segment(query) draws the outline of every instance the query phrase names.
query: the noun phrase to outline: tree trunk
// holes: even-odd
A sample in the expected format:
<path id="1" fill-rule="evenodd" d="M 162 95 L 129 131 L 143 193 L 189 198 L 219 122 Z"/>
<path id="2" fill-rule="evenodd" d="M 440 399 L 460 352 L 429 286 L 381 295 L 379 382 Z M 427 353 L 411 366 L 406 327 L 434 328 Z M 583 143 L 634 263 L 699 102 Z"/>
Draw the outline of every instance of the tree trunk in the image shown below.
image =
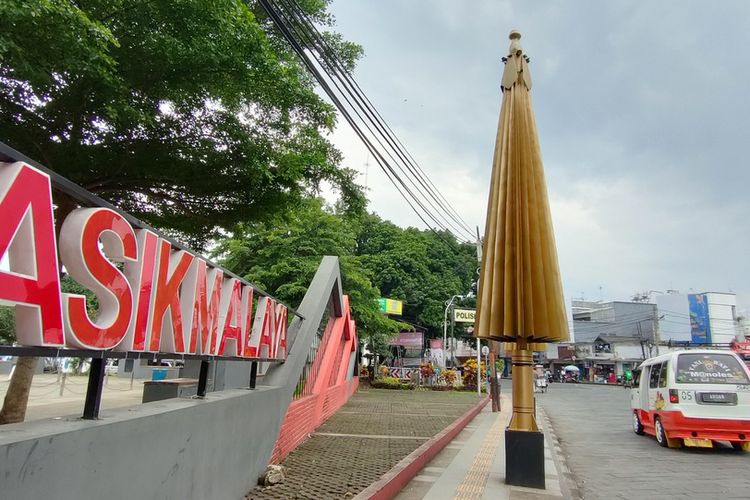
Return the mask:
<path id="1" fill-rule="evenodd" d="M 35 357 L 19 357 L 4 399 L 3 406 L 0 412 L 0 425 L 9 423 L 22 422 L 25 418 L 29 395 L 36 365 L 39 358 Z M 54 192 L 57 205 L 55 216 L 55 230 L 58 241 L 62 223 L 65 219 L 77 206 L 76 201 L 61 192 Z M 58 264 L 61 265 L 58 254 Z"/>
<path id="2" fill-rule="evenodd" d="M 0 415 L 0 424 L 6 424 L 20 422 L 24 421 L 31 386 L 36 366 L 39 358 L 35 357 L 18 357 L 15 369 L 8 388 Z"/>

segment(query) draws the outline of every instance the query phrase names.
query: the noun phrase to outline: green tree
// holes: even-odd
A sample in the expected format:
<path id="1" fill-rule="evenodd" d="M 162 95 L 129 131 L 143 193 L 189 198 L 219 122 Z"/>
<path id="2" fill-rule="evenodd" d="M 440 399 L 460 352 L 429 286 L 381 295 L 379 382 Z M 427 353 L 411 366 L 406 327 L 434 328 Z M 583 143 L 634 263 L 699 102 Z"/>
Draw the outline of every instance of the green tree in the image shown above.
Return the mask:
<path id="1" fill-rule="evenodd" d="M 404 326 L 380 313 L 377 302 L 381 292 L 371 284 L 369 271 L 362 266 L 361 259 L 354 255 L 356 236 L 353 220 L 345 215 L 333 213 L 325 208 L 321 200 L 313 198 L 304 201 L 293 211 L 270 220 L 239 225 L 231 237 L 221 241 L 215 252 L 225 266 L 282 300 L 292 305 L 298 304 L 302 299 L 323 255 L 340 256 L 343 291 L 350 296 L 350 306 L 356 323 L 360 340 L 365 338 L 383 351 L 386 341 Z"/>
<path id="2" fill-rule="evenodd" d="M 0 345 L 11 345 L 16 341 L 15 330 L 15 322 L 13 308 L 6 306 L 0 306 Z"/>
<path id="3" fill-rule="evenodd" d="M 291 207 L 327 182 L 338 189 L 346 207 L 361 210 L 364 201 L 350 170 L 339 167 L 341 156 L 324 136 L 334 127 L 335 111 L 315 93 L 312 79 L 264 17 L 257 18 L 258 5 L 240 0 L 89 0 L 85 2 L 38 0 L 0 0 L 0 138 L 15 148 L 152 225 L 172 233 L 199 249 L 240 221 L 255 221 Z M 0 423 L 23 419 L 32 373 L 33 362 L 20 363 L 14 375 L 25 382 L 10 384 Z M 351 68 L 362 50 L 330 32 L 326 36 Z M 315 19 L 332 25 L 325 0 L 308 0 L 302 6 Z M 55 192 L 57 227 L 76 205 L 73 200 Z"/>
<path id="4" fill-rule="evenodd" d="M 380 296 L 404 300 L 403 321 L 426 326 L 431 337 L 441 337 L 445 301 L 453 295 L 468 292 L 477 268 L 474 246 L 457 244 L 453 235 L 413 229 L 403 229 L 374 215 L 350 216 L 325 209 L 320 200 L 312 199 L 301 204 L 297 210 L 273 220 L 240 225 L 230 238 L 221 241 L 217 251 L 224 265 L 292 305 L 300 302 L 323 255 L 336 255 L 340 257 L 344 290 L 350 295 L 352 308 L 360 336 L 376 353 L 387 354 L 387 340 L 404 325 L 392 321 L 379 312 L 376 301 Z M 465 333 L 464 325 L 456 325 L 457 337 Z M 468 301 L 464 305 L 471 308 L 474 302 Z"/>
<path id="5" fill-rule="evenodd" d="M 270 28 L 267 34 L 246 2 L 239 0 L 94 0 L 83 3 L 39 0 L 0 0 L 0 136 L 8 143 L 79 184 L 155 226 L 175 231 L 197 248 L 237 222 L 255 220 L 268 213 L 288 208 L 324 181 L 332 182 L 346 201 L 361 206 L 360 194 L 350 171 L 339 167 L 340 155 L 323 135 L 334 126 L 335 110 L 316 94 L 311 78 Z M 338 38 L 341 55 L 351 65 L 360 52 Z M 305 8 L 317 18 L 326 19 L 325 2 L 304 2 Z"/>
<path id="6" fill-rule="evenodd" d="M 356 253 L 361 259 L 362 264 L 370 273 L 374 285 L 378 287 L 383 296 L 404 301 L 404 319 L 428 328 L 429 334 L 433 337 L 441 336 L 445 303 L 453 294 L 466 294 L 470 289 L 472 281 L 476 279 L 477 260 L 475 246 L 457 243 L 454 236 L 445 232 L 436 234 L 431 231 L 422 231 L 412 228 L 402 229 L 387 221 L 383 221 L 376 214 L 364 217 L 358 232 Z M 471 308 L 475 302 L 469 301 L 463 304 Z M 456 327 L 459 333 L 463 331 L 463 327 Z"/>

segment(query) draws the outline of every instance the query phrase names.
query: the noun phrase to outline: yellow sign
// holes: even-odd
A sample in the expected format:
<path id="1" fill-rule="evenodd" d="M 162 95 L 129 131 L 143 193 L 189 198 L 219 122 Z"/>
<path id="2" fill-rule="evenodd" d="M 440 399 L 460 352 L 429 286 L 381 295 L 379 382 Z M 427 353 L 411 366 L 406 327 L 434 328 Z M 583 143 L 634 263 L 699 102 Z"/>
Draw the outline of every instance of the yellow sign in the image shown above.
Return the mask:
<path id="1" fill-rule="evenodd" d="M 396 300 L 384 298 L 381 298 L 378 300 L 380 308 L 380 311 L 386 314 L 397 315 L 402 315 L 403 302 Z"/>
<path id="2" fill-rule="evenodd" d="M 454 309 L 454 321 L 457 322 L 470 323 L 474 323 L 475 319 L 476 311 L 473 309 Z"/>

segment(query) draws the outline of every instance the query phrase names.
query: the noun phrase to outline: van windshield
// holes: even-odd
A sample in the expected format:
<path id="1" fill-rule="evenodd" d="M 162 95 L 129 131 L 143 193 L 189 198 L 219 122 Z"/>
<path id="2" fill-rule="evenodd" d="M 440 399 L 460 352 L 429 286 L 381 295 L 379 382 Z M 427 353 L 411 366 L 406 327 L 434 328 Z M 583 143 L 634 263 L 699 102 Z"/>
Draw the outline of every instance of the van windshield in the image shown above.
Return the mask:
<path id="1" fill-rule="evenodd" d="M 676 383 L 723 384 L 746 384 L 750 382 L 744 369 L 734 356 L 727 354 L 712 353 L 708 354 L 679 354 L 677 364 Z"/>

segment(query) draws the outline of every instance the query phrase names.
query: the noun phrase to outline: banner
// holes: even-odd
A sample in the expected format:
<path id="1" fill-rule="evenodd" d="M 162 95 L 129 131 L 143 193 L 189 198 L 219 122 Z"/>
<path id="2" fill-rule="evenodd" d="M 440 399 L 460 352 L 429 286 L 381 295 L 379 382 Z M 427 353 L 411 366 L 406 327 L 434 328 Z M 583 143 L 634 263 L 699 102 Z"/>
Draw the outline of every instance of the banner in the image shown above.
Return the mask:
<path id="1" fill-rule="evenodd" d="M 423 332 L 400 332 L 398 336 L 391 339 L 388 344 L 391 346 L 402 346 L 406 348 L 419 349 L 421 350 L 424 344 L 423 341 Z"/>
<path id="2" fill-rule="evenodd" d="M 689 294 L 688 298 L 690 318 L 691 334 L 691 341 L 695 343 L 711 343 L 711 337 L 707 294 Z"/>
<path id="3" fill-rule="evenodd" d="M 430 359 L 433 364 L 438 367 L 445 368 L 445 359 L 442 340 L 438 339 L 430 339 Z"/>

